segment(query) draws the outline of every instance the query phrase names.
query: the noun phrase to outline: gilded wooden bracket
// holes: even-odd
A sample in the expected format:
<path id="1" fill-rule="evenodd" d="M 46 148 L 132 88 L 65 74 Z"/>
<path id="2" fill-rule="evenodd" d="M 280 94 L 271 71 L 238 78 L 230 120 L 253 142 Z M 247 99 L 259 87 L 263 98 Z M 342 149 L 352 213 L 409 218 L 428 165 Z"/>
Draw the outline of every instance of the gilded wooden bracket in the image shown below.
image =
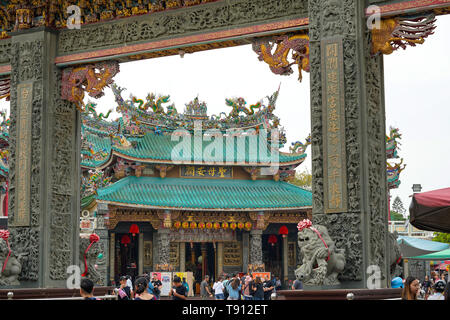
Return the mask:
<path id="1" fill-rule="evenodd" d="M 6 101 L 9 101 L 10 99 L 10 79 L 9 77 L 7 78 L 0 79 L 0 100 L 2 99 L 6 99 Z"/>
<path id="2" fill-rule="evenodd" d="M 372 54 L 379 54 L 379 53 L 388 55 L 401 48 L 406 49 L 407 46 L 416 46 L 416 44 L 423 44 L 425 40 L 428 36 L 433 34 L 433 30 L 437 27 L 434 24 L 436 21 L 434 12 L 430 14 L 412 17 L 401 17 L 385 19 L 381 19 L 379 27 L 375 26 L 372 29 Z"/>
<path id="3" fill-rule="evenodd" d="M 77 107 L 81 112 L 85 112 L 83 99 L 86 91 L 92 98 L 101 98 L 104 94 L 103 89 L 113 83 L 112 79 L 119 71 L 119 63 L 115 61 L 98 63 L 85 65 L 78 67 L 64 69 L 62 77 L 61 89 L 62 99 L 70 101 L 75 103 Z"/>
<path id="4" fill-rule="evenodd" d="M 156 165 L 155 168 L 160 171 L 160 176 L 161 178 L 165 178 L 168 171 L 169 171 L 174 168 L 174 166 L 164 165 Z"/>
<path id="5" fill-rule="evenodd" d="M 297 64 L 299 72 L 299 81 L 302 81 L 302 71 L 310 72 L 309 55 L 309 36 L 304 34 L 299 35 L 287 35 L 272 37 L 257 38 L 253 42 L 252 48 L 258 55 L 258 59 L 265 62 L 269 65 L 272 72 L 279 75 L 289 75 L 293 73 L 292 65 Z M 292 50 L 291 62 L 288 57 Z M 276 47 L 274 52 L 271 50 Z"/>
<path id="6" fill-rule="evenodd" d="M 122 209 L 118 208 L 112 208 L 109 213 L 109 222 L 107 226 L 109 230 L 114 230 L 119 222 L 147 222 L 151 223 L 154 229 L 158 229 L 161 224 L 161 222 L 159 218 L 155 212 L 147 210 L 142 211 Z"/>

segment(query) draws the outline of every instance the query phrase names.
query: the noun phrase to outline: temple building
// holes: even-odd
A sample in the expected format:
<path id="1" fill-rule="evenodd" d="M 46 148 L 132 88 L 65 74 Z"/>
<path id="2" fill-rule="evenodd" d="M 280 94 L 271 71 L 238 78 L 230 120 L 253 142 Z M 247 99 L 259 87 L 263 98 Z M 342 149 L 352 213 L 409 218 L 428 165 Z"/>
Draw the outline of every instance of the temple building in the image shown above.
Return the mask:
<path id="1" fill-rule="evenodd" d="M 148 95 L 145 102 L 132 96 L 129 101 L 122 98 L 122 88 L 112 85 L 121 118 L 114 121 L 105 120 L 109 115 L 97 114 L 94 103 L 89 103 L 82 114 L 82 189 L 81 236 L 87 238 L 93 231 L 102 238 L 105 257 L 98 265 L 99 272 L 106 272 L 108 283 L 115 282 L 120 275 L 128 274 L 132 276 L 153 271 L 192 271 L 197 282 L 206 274 L 215 279 L 224 272 L 266 271 L 285 280 L 294 278 L 294 271 L 300 260 L 297 243 L 297 223 L 307 217 L 311 218 L 312 193 L 287 182 L 295 175 L 295 170 L 306 158 L 306 149 L 311 141 L 293 143 L 288 152 L 280 152 L 287 139 L 277 117 L 273 114 L 279 91 L 268 97 L 267 105 L 262 101 L 248 107 L 244 98 L 225 99 L 231 113 L 208 116 L 206 104 L 197 98 L 187 104 L 183 113 L 179 113 L 173 104 L 168 106 L 169 96 Z"/>

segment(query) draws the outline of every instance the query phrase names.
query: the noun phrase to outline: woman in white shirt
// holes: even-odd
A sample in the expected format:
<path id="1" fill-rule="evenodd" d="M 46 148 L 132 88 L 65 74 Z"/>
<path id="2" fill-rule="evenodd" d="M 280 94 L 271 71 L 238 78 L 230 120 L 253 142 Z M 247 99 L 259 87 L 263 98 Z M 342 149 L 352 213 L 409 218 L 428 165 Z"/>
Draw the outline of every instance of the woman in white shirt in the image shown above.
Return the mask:
<path id="1" fill-rule="evenodd" d="M 224 287 L 222 282 L 222 278 L 220 277 L 217 282 L 214 283 L 213 288 L 216 300 L 224 300 L 224 295 L 223 291 Z"/>

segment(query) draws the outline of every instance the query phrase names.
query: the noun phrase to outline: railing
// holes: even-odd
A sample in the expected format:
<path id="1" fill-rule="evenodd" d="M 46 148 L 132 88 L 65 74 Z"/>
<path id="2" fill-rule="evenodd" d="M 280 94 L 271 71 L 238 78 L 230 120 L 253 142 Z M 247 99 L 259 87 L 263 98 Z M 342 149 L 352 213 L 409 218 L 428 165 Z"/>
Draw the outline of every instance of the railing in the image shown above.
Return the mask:
<path id="1" fill-rule="evenodd" d="M 277 291 L 277 293 L 272 294 L 272 300 L 351 300 L 401 300 L 401 289 L 395 289 L 389 288 L 387 289 L 376 289 L 372 290 L 368 289 L 349 289 L 327 290 L 285 290 Z"/>
<path id="2" fill-rule="evenodd" d="M 45 298 L 27 299 L 22 299 L 25 300 L 86 300 L 82 297 L 66 297 L 64 298 Z M 106 295 L 104 296 L 95 296 L 96 299 L 103 300 L 118 300 L 118 296 L 116 295 Z M 13 298 L 9 299 L 12 300 Z"/>
<path id="3" fill-rule="evenodd" d="M 4 299 L 13 300 L 80 300 L 84 299 L 80 297 L 80 293 L 79 289 L 53 288 L 29 288 L 27 289 L 0 289 L 0 300 Z M 117 299 L 117 296 L 113 293 L 115 293 L 115 287 L 94 287 L 94 297 L 107 300 L 112 300 Z"/>

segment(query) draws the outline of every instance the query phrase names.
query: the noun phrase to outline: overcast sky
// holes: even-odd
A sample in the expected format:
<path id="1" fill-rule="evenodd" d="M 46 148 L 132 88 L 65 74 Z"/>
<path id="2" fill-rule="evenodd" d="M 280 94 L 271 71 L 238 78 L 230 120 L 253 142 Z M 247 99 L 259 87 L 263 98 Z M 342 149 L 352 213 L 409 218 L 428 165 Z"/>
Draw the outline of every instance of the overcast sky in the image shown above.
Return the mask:
<path id="1" fill-rule="evenodd" d="M 303 140 L 310 134 L 310 93 L 309 74 L 303 72 L 303 82 L 297 82 L 298 71 L 289 77 L 274 75 L 265 63 L 259 61 L 249 45 L 232 48 L 219 49 L 185 55 L 152 59 L 121 64 L 121 71 L 115 78 L 115 82 L 120 86 L 127 89 L 122 96 L 128 100 L 130 93 L 144 100 L 148 93 L 169 94 L 179 112 L 183 112 L 186 104 L 197 96 L 208 104 L 208 115 L 230 112 L 230 108 L 225 105 L 225 98 L 243 97 L 250 105 L 273 93 L 281 82 L 281 89 L 275 113 L 281 120 L 281 125 L 285 128 L 289 147 L 292 141 Z M 407 210 L 409 206 L 412 184 L 419 182 L 426 191 L 450 186 L 450 150 L 449 146 L 450 130 L 450 112 L 449 103 L 450 81 L 450 16 L 438 17 L 436 33 L 429 37 L 424 44 L 395 52 L 385 58 L 386 127 L 394 126 L 400 129 L 402 137 L 399 154 L 407 165 L 401 176 L 401 184 L 399 189 L 392 191 L 392 200 L 399 194 Z M 105 96 L 97 100 L 99 112 L 116 108 L 111 89 L 106 89 Z M 311 171 L 311 148 L 307 147 L 308 158 L 298 169 Z M 114 112 L 110 118 L 115 119 L 119 115 Z M 0 106 L 5 107 L 10 105 L 2 101 Z"/>

